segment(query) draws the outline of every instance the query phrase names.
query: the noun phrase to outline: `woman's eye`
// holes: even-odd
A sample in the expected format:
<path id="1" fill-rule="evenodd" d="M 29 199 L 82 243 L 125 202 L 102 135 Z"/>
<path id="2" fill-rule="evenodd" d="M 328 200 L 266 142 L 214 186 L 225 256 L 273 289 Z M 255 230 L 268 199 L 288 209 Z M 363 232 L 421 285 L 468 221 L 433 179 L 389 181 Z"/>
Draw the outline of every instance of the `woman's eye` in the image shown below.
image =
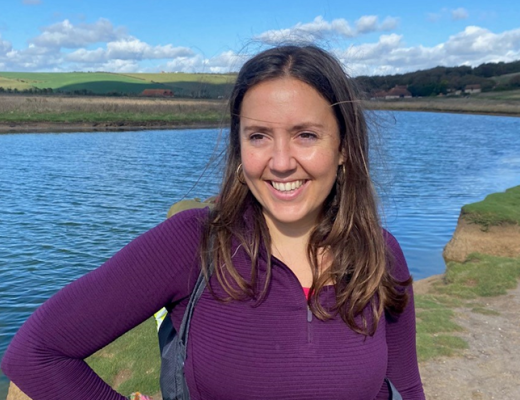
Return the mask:
<path id="1" fill-rule="evenodd" d="M 249 138 L 252 141 L 258 141 L 264 138 L 264 135 L 259 133 L 253 133 L 255 134 L 251 134 Z"/>
<path id="2" fill-rule="evenodd" d="M 318 136 L 314 133 L 310 132 L 303 132 L 299 134 L 300 138 L 305 139 L 316 139 L 317 137 Z"/>

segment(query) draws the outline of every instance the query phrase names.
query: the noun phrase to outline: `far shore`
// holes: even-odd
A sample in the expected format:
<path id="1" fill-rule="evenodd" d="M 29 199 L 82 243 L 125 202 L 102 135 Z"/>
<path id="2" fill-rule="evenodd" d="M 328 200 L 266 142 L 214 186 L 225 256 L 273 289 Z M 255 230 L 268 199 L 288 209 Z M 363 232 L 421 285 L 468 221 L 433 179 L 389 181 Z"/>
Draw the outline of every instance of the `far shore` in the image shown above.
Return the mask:
<path id="1" fill-rule="evenodd" d="M 214 128 L 226 127 L 228 119 L 227 114 L 227 100 L 213 100 L 167 99 L 160 98 L 148 99 L 137 98 L 60 96 L 18 96 L 0 96 L 0 133 L 67 132 L 118 131 Z M 459 98 L 423 98 L 365 101 L 364 105 L 367 110 L 454 113 L 489 115 L 520 117 L 520 93 L 506 99 L 487 96 Z"/>

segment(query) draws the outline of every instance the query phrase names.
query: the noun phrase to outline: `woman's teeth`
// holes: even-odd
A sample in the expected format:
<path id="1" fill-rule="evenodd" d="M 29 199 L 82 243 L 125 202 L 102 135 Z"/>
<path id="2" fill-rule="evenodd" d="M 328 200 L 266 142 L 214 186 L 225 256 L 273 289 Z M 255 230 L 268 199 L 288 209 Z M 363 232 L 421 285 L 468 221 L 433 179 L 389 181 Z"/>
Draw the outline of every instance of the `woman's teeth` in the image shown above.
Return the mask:
<path id="1" fill-rule="evenodd" d="M 288 182 L 282 183 L 284 182 L 279 182 L 271 181 L 272 186 L 277 190 L 283 192 L 285 192 L 298 189 L 300 187 L 304 184 L 304 180 L 295 180 L 297 181 Z"/>

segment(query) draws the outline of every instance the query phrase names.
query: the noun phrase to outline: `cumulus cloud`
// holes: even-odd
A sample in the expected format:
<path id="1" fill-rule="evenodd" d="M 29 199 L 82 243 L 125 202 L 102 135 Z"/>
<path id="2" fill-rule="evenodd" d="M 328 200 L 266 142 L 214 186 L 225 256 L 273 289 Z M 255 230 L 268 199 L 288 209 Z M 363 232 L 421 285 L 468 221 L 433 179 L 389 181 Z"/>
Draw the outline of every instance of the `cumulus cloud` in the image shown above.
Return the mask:
<path id="1" fill-rule="evenodd" d="M 451 16 L 453 20 L 461 20 L 466 19 L 470 16 L 469 15 L 467 10 L 463 8 L 458 8 L 451 11 Z"/>
<path id="2" fill-rule="evenodd" d="M 31 40 L 31 43 L 39 47 L 62 48 L 74 49 L 84 47 L 92 44 L 117 40 L 126 37 L 124 28 L 115 28 L 109 20 L 105 19 L 100 19 L 96 22 L 92 24 L 82 23 L 74 26 L 68 19 L 63 21 L 41 29 L 43 33 Z"/>
<path id="3" fill-rule="evenodd" d="M 191 57 L 178 57 L 166 63 L 161 69 L 166 71 L 175 72 L 195 72 L 218 73 L 227 73 L 239 70 L 241 67 L 249 57 L 248 55 L 235 53 L 234 51 L 230 50 L 210 58 L 205 58 L 198 54 Z"/>
<path id="4" fill-rule="evenodd" d="M 12 47 L 11 43 L 2 39 L 2 35 L 0 33 L 0 57 L 4 54 L 5 54 L 12 50 Z"/>
<path id="5" fill-rule="evenodd" d="M 152 46 L 133 37 L 127 38 L 107 43 L 105 48 L 98 48 L 94 50 L 79 49 L 67 55 L 66 59 L 73 62 L 92 63 L 96 63 L 105 62 L 111 60 L 132 60 L 139 61 L 143 60 L 164 59 L 193 56 L 194 52 L 190 49 L 185 47 L 175 47 L 171 45 L 163 45 Z"/>
<path id="6" fill-rule="evenodd" d="M 444 43 L 429 47 L 423 46 L 406 46 L 402 36 L 394 34 L 381 36 L 377 42 L 351 46 L 345 50 L 336 50 L 335 53 L 350 71 L 354 75 L 393 74 L 431 68 L 439 65 L 448 66 L 466 65 L 475 66 L 487 62 L 496 62 L 501 61 L 508 62 L 520 59 L 520 29 L 506 31 L 498 34 L 477 26 L 469 26 L 464 31 L 452 36 Z"/>
<path id="7" fill-rule="evenodd" d="M 0 37 L 0 62 L 6 70 L 96 70 L 105 70 L 119 72 L 137 71 L 141 69 L 139 62 L 147 60 L 172 60 L 178 58 L 192 58 L 196 56 L 194 51 L 186 47 L 175 46 L 171 44 L 161 45 L 152 45 L 129 35 L 123 27 L 115 27 L 108 19 L 100 19 L 93 23 L 87 23 L 73 24 L 69 19 L 41 28 L 41 34 L 29 41 L 29 45 L 24 49 L 14 50 L 9 42 L 5 41 Z"/>
<path id="8" fill-rule="evenodd" d="M 285 42 L 303 41 L 308 42 L 314 42 L 334 37 L 345 38 L 352 38 L 360 35 L 378 31 L 386 31 L 395 29 L 397 27 L 399 20 L 393 17 L 387 17 L 381 24 L 378 16 L 372 15 L 368 16 L 363 16 L 355 22 L 355 28 L 351 27 L 348 21 L 344 19 L 335 19 L 329 22 L 321 16 L 316 17 L 312 22 L 306 23 L 299 23 L 290 28 L 275 30 L 269 30 L 255 37 L 256 39 L 267 44 L 275 44 Z"/>

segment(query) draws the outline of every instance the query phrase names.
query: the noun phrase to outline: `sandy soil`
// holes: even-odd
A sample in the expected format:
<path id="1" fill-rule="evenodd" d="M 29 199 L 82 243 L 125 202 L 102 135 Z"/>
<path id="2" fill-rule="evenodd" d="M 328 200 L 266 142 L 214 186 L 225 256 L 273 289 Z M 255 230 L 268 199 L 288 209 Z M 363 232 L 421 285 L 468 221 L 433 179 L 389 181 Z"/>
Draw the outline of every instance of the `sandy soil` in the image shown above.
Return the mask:
<path id="1" fill-rule="evenodd" d="M 442 358 L 420 364 L 421 375 L 427 399 L 451 400 L 456 399 L 486 400 L 491 399 L 514 400 L 520 399 L 520 358 L 517 353 L 520 348 L 520 284 L 516 289 L 511 291 L 506 295 L 489 298 L 479 298 L 475 303 L 481 302 L 487 309 L 497 311 L 500 315 L 483 315 L 463 309 L 456 309 L 455 322 L 467 330 L 460 334 L 468 343 L 470 348 L 464 351 L 460 357 Z M 425 294 L 430 283 L 441 277 L 437 276 L 418 283 L 416 292 Z"/>
<path id="2" fill-rule="evenodd" d="M 520 257 L 520 225 L 512 225 L 491 226 L 485 231 L 479 224 L 472 224 L 459 217 L 458 223 L 455 231 L 451 239 L 444 249 L 443 256 L 446 261 L 452 261 L 463 262 L 471 252 L 475 252 L 492 255 L 506 257 Z"/>

